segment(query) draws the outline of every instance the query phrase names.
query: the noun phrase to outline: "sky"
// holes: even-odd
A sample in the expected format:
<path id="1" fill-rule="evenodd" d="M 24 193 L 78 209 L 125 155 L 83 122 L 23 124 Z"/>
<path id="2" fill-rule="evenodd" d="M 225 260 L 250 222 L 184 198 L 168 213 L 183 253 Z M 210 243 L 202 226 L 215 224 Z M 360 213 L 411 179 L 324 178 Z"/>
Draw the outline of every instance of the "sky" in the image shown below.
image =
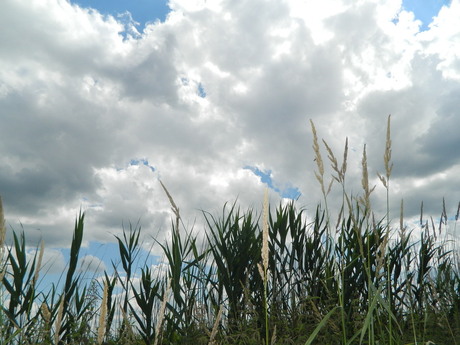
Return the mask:
<path id="1" fill-rule="evenodd" d="M 295 0 L 261 0 L 241 1 L 215 0 L 125 1 L 5 0 L 0 2 L 0 190 L 8 226 L 18 231 L 23 229 L 31 247 L 43 239 L 46 245 L 45 258 L 61 269 L 65 264 L 65 250 L 70 244 L 74 221 L 80 209 L 86 212 L 85 254 L 94 267 L 110 266 L 110 245 L 125 226 L 140 224 L 145 247 L 168 238 L 172 214 L 168 200 L 158 180 L 162 180 L 180 209 L 184 226 L 201 235 L 204 231 L 202 210 L 218 214 L 225 203 L 237 201 L 243 207 L 261 208 L 264 188 L 269 186 L 272 205 L 295 198 L 298 206 L 313 211 L 321 200 L 321 191 L 314 176 L 315 166 L 310 119 L 315 123 L 319 139 L 325 139 L 337 156 L 341 158 L 346 137 L 349 142 L 347 188 L 351 194 L 360 194 L 362 146 L 366 145 L 371 183 L 377 186 L 372 199 L 376 211 L 384 215 L 385 193 L 376 173 L 382 173 L 387 119 L 391 113 L 392 158 L 394 165 L 390 186 L 391 215 L 397 219 L 402 198 L 406 220 L 418 219 L 422 200 L 425 214 L 440 217 L 444 197 L 448 218 L 454 218 L 460 196 L 460 1 L 336 0 L 325 1 Z M 340 188 L 334 188 L 329 197 L 332 209 L 341 200 Z"/>

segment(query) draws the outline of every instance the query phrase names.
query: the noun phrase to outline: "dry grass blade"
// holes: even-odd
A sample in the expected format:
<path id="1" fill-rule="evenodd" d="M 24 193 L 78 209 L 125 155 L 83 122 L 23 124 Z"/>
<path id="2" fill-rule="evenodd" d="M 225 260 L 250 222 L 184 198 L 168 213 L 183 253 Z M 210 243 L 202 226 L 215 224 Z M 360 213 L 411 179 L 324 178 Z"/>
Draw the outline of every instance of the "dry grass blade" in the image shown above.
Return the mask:
<path id="1" fill-rule="evenodd" d="M 223 310 L 223 305 L 221 305 L 218 312 L 216 319 L 214 323 L 208 344 L 209 345 L 214 345 L 216 344 L 214 339 L 217 334 L 218 327 L 222 316 Z"/>

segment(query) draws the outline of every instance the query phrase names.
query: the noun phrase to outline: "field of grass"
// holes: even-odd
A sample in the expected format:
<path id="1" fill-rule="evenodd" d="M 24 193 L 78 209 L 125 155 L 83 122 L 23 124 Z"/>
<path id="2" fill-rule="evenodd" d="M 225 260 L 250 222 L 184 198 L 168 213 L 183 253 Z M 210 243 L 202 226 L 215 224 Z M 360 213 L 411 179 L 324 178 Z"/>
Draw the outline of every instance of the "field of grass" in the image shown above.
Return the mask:
<path id="1" fill-rule="evenodd" d="M 181 225 L 179 211 L 167 189 L 163 186 L 174 210 L 170 242 L 160 243 L 166 263 L 165 274 L 159 274 L 149 265 L 135 266 L 141 246 L 139 228 L 130 228 L 117 238 L 120 265 L 115 272 L 89 282 L 83 280 L 78 269 L 80 248 L 84 232 L 84 213 L 79 214 L 76 220 L 69 261 L 62 289 L 55 286 L 47 293 L 37 289 L 43 250 L 42 243 L 31 260 L 27 260 L 24 234 L 14 234 L 12 244 L 5 244 L 5 229 L 3 211 L 0 205 L 0 344 L 305 344 L 393 344 L 460 344 L 460 263 L 455 241 L 451 240 L 446 231 L 448 221 L 444 209 L 439 222 L 427 221 L 421 217 L 419 230 L 404 227 L 402 203 L 399 226 L 391 222 L 389 193 L 392 168 L 391 157 L 390 118 L 388 118 L 387 141 L 383 160 L 385 173 L 378 176 L 387 193 L 386 214 L 379 218 L 372 210 L 370 199 L 373 188 L 369 186 L 366 151 L 364 147 L 362 162 L 362 194 L 350 195 L 346 192 L 347 142 L 341 165 L 327 143 L 323 141 L 334 176 L 334 181 L 343 190 L 341 209 L 332 211 L 328 209 L 329 182 L 325 180 L 324 164 L 315 128 L 312 122 L 317 179 L 325 197 L 312 216 L 294 203 L 270 207 L 267 193 L 261 211 L 241 209 L 236 203 L 224 205 L 221 214 L 202 213 L 207 229 L 204 243 Z M 337 219 L 332 219 L 331 213 L 338 213 Z"/>

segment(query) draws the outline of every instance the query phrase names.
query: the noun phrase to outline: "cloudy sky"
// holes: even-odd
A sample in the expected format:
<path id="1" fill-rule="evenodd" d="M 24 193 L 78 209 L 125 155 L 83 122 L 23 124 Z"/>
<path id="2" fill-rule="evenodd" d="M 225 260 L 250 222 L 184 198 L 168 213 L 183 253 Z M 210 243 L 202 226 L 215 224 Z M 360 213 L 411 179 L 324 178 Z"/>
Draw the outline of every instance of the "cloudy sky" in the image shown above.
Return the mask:
<path id="1" fill-rule="evenodd" d="M 418 217 L 422 200 L 427 214 L 440 215 L 444 196 L 449 217 L 456 215 L 460 192 L 460 1 L 422 1 L 380 0 L 253 0 L 247 1 L 213 0 L 128 1 L 4 0 L 0 3 L 0 190 L 8 225 L 19 231 L 22 226 L 32 245 L 43 238 L 50 252 L 69 245 L 75 217 L 81 207 L 86 213 L 85 244 L 98 252 L 98 244 L 112 241 L 124 224 L 141 222 L 144 236 L 166 237 L 171 216 L 169 202 L 158 181 L 163 180 L 180 209 L 185 226 L 203 232 L 201 210 L 218 213 L 226 201 L 260 208 L 264 186 L 269 184 L 271 202 L 276 204 L 283 198 L 298 198 L 298 205 L 312 211 L 321 199 L 320 189 L 314 177 L 315 164 L 309 120 L 313 119 L 318 132 L 341 158 L 346 136 L 350 146 L 347 183 L 351 195 L 360 193 L 360 162 L 364 143 L 367 147 L 369 171 L 373 184 L 379 185 L 373 199 L 376 211 L 384 208 L 385 193 L 375 173 L 384 172 L 383 161 L 387 116 L 392 114 L 393 169 L 391 192 L 394 218 L 398 217 L 400 199 L 404 198 L 406 217 Z M 331 204 L 340 197 L 333 190 Z"/>

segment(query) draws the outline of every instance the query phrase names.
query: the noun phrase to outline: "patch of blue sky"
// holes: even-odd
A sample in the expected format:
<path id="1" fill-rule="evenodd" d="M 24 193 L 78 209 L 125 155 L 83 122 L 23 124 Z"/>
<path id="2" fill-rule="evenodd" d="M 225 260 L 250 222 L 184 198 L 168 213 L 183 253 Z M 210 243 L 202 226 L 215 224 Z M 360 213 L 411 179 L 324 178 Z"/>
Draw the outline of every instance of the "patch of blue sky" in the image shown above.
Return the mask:
<path id="1" fill-rule="evenodd" d="M 199 82 L 197 89 L 197 93 L 199 97 L 204 98 L 206 97 L 206 93 L 204 88 L 202 84 L 200 83 Z"/>
<path id="2" fill-rule="evenodd" d="M 208 95 L 207 94 L 203 85 L 201 82 L 193 81 L 195 80 L 190 81 L 189 79 L 185 77 L 181 77 L 180 79 L 183 86 L 189 86 L 192 81 L 193 84 L 191 85 L 196 85 L 196 93 L 199 97 L 204 98 Z"/>
<path id="3" fill-rule="evenodd" d="M 102 262 L 106 272 L 110 275 L 116 271 L 121 275 L 125 274 L 122 266 L 121 261 L 118 243 L 114 242 L 101 243 L 97 242 L 90 242 L 87 248 L 81 248 L 81 256 L 82 260 L 85 255 L 93 255 L 97 252 L 97 258 Z M 133 264 L 134 268 L 138 269 L 146 265 L 148 266 L 153 265 L 158 263 L 158 257 L 148 254 L 150 253 L 139 246 L 139 251 Z M 85 272 L 86 265 L 82 261 L 80 262 L 82 271 Z M 86 270 L 91 274 L 93 270 Z"/>
<path id="4" fill-rule="evenodd" d="M 429 24 L 433 21 L 433 17 L 437 16 L 442 6 L 449 6 L 452 0 L 403 0 L 403 7 L 405 10 L 413 12 L 416 19 L 420 20 L 422 23 L 420 30 L 425 31 L 429 29 Z"/>
<path id="5" fill-rule="evenodd" d="M 288 186 L 289 187 L 284 188 L 281 194 L 282 197 L 294 200 L 297 200 L 301 195 L 301 194 L 300 190 L 296 187 L 292 187 Z"/>
<path id="6" fill-rule="evenodd" d="M 127 26 L 125 22 L 129 17 L 124 17 L 127 11 L 130 13 L 132 21 L 137 22 L 141 32 L 147 23 L 158 21 L 158 20 L 164 22 L 170 10 L 167 0 L 137 0 L 133 1 L 119 0 L 70 0 L 71 4 L 76 4 L 83 8 L 92 8 L 104 15 L 112 15 Z"/>
<path id="7" fill-rule="evenodd" d="M 156 171 L 155 170 L 155 166 L 154 168 L 151 164 L 150 166 L 148 159 L 140 158 L 142 159 L 131 159 L 130 163 L 129 164 L 130 166 L 134 166 L 143 165 L 149 167 L 152 172 Z"/>
<path id="8" fill-rule="evenodd" d="M 252 171 L 255 175 L 260 177 L 261 182 L 267 185 L 271 189 L 279 194 L 281 197 L 290 199 L 295 200 L 299 198 L 301 194 L 298 188 L 287 185 L 282 189 L 276 186 L 271 176 L 272 170 L 267 170 L 263 171 L 256 167 L 252 166 L 246 166 L 242 168 Z"/>
<path id="9" fill-rule="evenodd" d="M 101 281 L 105 273 L 110 277 L 117 275 L 121 277 L 126 276 L 121 261 L 118 242 L 117 244 L 114 236 L 114 242 L 101 243 L 97 242 L 90 242 L 87 247 L 81 247 L 79 254 L 79 259 L 74 278 L 78 277 L 82 286 L 88 286 L 93 281 Z M 61 252 L 66 264 L 65 269 L 61 272 L 56 272 L 56 268 L 53 268 L 53 262 L 44 263 L 38 284 L 41 292 L 45 294 L 50 291 L 54 287 L 58 293 L 63 289 L 65 283 L 70 255 L 70 248 L 59 248 L 58 251 Z M 153 265 L 158 265 L 160 258 L 152 255 L 146 250 L 140 248 L 133 265 L 134 274 L 138 274 L 143 267 L 150 267 Z"/>
<path id="10" fill-rule="evenodd" d="M 146 24 L 150 22 L 154 22 L 159 20 L 164 22 L 170 10 L 167 0 L 137 0 L 133 1 L 117 0 L 71 0 L 71 2 L 85 8 L 93 8 L 105 15 L 112 15 L 125 25 L 125 28 L 129 29 L 131 23 L 138 23 L 139 31 L 142 31 Z M 422 22 L 421 30 L 427 30 L 429 25 L 432 21 L 433 17 L 437 15 L 442 6 L 449 6 L 452 0 L 403 0 L 403 8 L 413 12 L 416 18 Z M 131 16 L 126 16 L 126 12 L 129 12 Z"/>

